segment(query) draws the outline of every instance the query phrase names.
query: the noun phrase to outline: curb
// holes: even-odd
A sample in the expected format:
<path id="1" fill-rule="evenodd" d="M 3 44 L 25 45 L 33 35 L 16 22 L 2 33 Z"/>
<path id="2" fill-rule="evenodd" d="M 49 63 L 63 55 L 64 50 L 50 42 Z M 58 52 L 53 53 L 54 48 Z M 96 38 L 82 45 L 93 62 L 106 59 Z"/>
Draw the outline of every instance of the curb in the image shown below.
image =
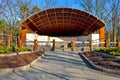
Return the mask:
<path id="1" fill-rule="evenodd" d="M 120 57 L 118 56 L 114 56 L 107 54 L 99 52 L 93 52 L 99 55 L 107 57 L 112 58 L 120 59 Z"/>
<path id="2" fill-rule="evenodd" d="M 22 66 L 14 68 L 12 68 L 0 69 L 0 75 L 3 75 L 14 72 L 26 71 L 30 69 L 32 65 L 33 66 L 41 57 L 42 56 L 39 57 L 33 61 L 29 64 Z M 44 54 L 43 53 L 43 55 L 44 55 Z"/>
<path id="3" fill-rule="evenodd" d="M 86 62 L 87 62 L 87 63 L 91 68 L 104 72 L 115 74 L 120 75 L 120 71 L 116 70 L 115 70 L 104 68 L 101 67 L 96 65 L 87 58 L 84 54 L 80 53 L 79 52 L 80 57 Z"/>
<path id="4" fill-rule="evenodd" d="M 36 52 L 34 51 L 26 51 L 24 52 L 14 52 L 10 54 L 0 54 L 0 56 L 4 57 L 5 56 L 12 56 L 20 54 L 29 54 L 33 52 Z"/>

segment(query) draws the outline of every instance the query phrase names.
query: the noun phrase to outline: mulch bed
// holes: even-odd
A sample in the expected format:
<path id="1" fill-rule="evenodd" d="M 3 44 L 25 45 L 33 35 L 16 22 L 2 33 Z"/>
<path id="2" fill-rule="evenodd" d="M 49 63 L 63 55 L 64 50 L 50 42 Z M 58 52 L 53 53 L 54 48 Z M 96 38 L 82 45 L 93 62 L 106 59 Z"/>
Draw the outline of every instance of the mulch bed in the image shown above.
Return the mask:
<path id="1" fill-rule="evenodd" d="M 93 52 L 85 52 L 84 55 L 96 65 L 101 66 L 101 67 L 110 69 L 115 70 L 120 70 L 120 59 L 110 58 L 106 57 L 96 54 Z"/>
<path id="2" fill-rule="evenodd" d="M 30 63 L 36 59 L 43 54 L 45 53 L 43 52 L 32 52 L 34 53 L 23 54 L 19 54 L 14 56 L 10 56 L 2 57 L 1 55 L 0 60 L 0 69 L 7 68 L 13 68 L 18 67 L 29 64 Z"/>

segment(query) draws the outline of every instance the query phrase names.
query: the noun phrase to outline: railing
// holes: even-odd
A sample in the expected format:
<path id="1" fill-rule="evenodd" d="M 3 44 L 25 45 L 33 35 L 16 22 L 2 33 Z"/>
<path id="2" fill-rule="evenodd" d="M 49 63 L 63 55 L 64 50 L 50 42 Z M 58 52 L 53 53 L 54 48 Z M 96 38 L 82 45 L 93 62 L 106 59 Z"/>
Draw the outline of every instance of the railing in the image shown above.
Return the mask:
<path id="1" fill-rule="evenodd" d="M 55 50 L 66 51 L 71 51 L 72 49 L 78 51 L 82 49 L 83 48 L 86 50 L 93 50 L 97 48 L 110 47 L 120 47 L 120 41 L 112 42 L 111 42 L 107 40 L 103 41 L 105 40 L 103 38 L 102 42 L 99 42 L 99 40 L 85 41 L 74 41 L 72 44 L 72 41 L 65 41 L 59 42 L 61 41 L 55 41 Z M 31 48 L 31 50 L 51 50 L 51 49 L 53 46 L 53 41 L 37 41 L 37 40 L 35 41 L 29 40 L 18 40 L 17 36 L 12 36 L 12 38 L 14 38 L 14 42 L 12 39 L 12 44 L 10 41 L 10 35 L 4 34 L 0 34 L 1 36 L 5 36 L 7 37 L 6 39 L 2 39 L 0 42 L 0 45 L 3 46 L 11 46 L 16 45 L 18 47 L 24 47 Z M 25 45 L 24 42 L 24 41 L 25 41 Z M 74 47 L 75 49 L 72 48 Z"/>

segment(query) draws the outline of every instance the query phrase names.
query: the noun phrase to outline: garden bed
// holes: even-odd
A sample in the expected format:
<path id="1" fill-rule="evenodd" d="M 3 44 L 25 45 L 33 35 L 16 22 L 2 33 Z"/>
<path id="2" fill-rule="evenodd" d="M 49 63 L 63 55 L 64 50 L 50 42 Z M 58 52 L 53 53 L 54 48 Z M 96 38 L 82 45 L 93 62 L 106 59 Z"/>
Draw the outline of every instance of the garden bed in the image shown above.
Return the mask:
<path id="1" fill-rule="evenodd" d="M 33 53 L 24 54 L 20 54 L 12 56 L 3 56 L 5 57 L 0 56 L 0 69 L 11 68 L 19 67 L 22 66 L 26 65 L 30 63 L 39 57 L 43 54 L 45 53 L 43 52 L 31 52 Z M 11 52 L 11 54 L 12 54 L 12 53 Z"/>
<path id="2" fill-rule="evenodd" d="M 120 59 L 112 58 L 111 58 L 97 54 L 94 52 L 85 52 L 84 55 L 91 61 L 96 65 L 97 65 L 104 68 L 115 70 L 119 70 L 120 72 Z"/>

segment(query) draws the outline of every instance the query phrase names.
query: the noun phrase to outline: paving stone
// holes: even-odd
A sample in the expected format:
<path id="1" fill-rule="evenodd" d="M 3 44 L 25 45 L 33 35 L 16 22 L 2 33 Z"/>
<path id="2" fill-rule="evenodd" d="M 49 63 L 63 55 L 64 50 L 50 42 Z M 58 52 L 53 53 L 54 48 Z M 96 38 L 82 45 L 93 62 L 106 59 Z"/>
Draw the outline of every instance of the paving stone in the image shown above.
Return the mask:
<path id="1" fill-rule="evenodd" d="M 0 80 L 120 80 L 120 77 L 118 76 L 117 76 L 110 74 L 98 71 L 88 68 L 79 56 L 80 55 L 71 52 L 67 52 L 57 51 L 55 52 L 49 51 L 44 57 L 40 59 L 36 65 L 32 66 L 30 70 L 28 71 L 22 72 L 12 73 L 5 75 L 0 75 Z"/>

